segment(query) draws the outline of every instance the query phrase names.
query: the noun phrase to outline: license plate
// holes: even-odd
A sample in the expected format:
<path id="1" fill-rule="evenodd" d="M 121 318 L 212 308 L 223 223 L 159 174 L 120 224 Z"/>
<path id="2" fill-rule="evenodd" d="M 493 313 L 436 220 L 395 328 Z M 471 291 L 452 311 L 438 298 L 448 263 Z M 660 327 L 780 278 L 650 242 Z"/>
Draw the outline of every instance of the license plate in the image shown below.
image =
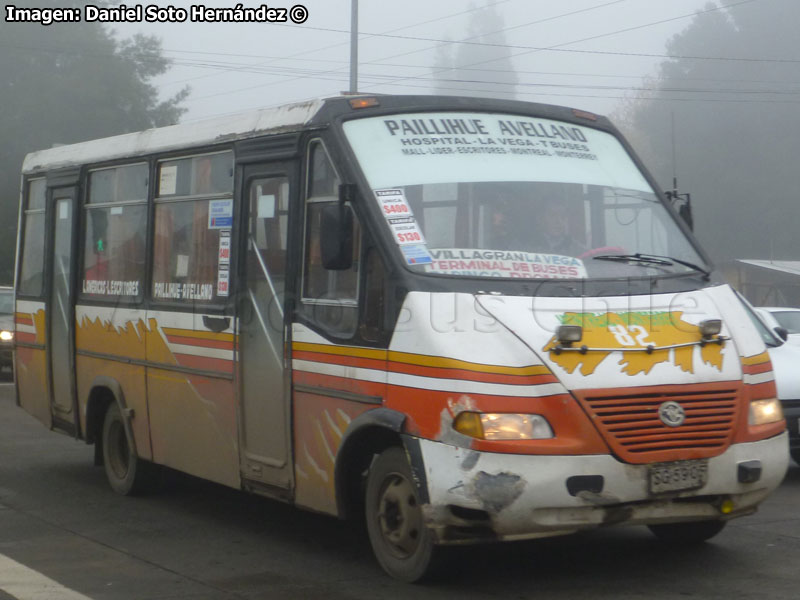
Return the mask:
<path id="1" fill-rule="evenodd" d="M 669 463 L 663 463 L 649 466 L 649 491 L 653 494 L 694 489 L 702 487 L 707 482 L 708 474 L 708 460 L 692 460 Z"/>

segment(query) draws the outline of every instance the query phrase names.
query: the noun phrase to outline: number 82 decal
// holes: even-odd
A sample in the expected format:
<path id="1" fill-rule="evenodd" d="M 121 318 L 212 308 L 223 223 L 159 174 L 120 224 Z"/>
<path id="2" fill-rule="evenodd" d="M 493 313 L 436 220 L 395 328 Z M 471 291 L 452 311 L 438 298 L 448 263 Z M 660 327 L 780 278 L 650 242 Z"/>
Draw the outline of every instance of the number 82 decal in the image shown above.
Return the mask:
<path id="1" fill-rule="evenodd" d="M 609 330 L 620 345 L 628 347 L 635 346 L 647 347 L 653 343 L 648 337 L 648 331 L 639 325 L 633 325 L 626 327 L 618 324 L 609 326 Z"/>

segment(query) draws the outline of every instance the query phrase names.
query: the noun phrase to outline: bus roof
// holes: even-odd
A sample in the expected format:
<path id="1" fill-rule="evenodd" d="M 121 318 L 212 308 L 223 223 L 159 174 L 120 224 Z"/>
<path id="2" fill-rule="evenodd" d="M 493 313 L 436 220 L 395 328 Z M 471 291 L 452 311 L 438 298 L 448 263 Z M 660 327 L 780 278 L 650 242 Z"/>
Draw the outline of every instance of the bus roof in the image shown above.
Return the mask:
<path id="1" fill-rule="evenodd" d="M 198 122 L 186 123 L 51 148 L 30 153 L 25 158 L 22 171 L 24 175 L 33 175 L 52 170 L 147 156 L 152 154 L 189 149 L 277 133 L 299 131 L 305 126 L 323 122 L 338 114 L 352 110 L 350 102 L 352 95 L 323 98 L 218 117 Z M 501 111 L 516 114 L 585 123 L 584 119 L 590 119 L 595 127 L 608 130 L 610 123 L 603 117 L 566 107 L 499 99 L 449 96 L 377 95 L 383 108 L 403 112 L 439 110 L 462 111 Z M 375 94 L 358 94 L 374 98 Z"/>
<path id="2" fill-rule="evenodd" d="M 268 133 L 297 130 L 313 118 L 325 101 L 317 99 L 310 101 L 257 110 L 191 123 L 180 124 L 57 147 L 28 154 L 23 163 L 23 173 L 28 174 L 90 163 L 102 162 L 203 145 L 208 145 L 252 137 Z"/>

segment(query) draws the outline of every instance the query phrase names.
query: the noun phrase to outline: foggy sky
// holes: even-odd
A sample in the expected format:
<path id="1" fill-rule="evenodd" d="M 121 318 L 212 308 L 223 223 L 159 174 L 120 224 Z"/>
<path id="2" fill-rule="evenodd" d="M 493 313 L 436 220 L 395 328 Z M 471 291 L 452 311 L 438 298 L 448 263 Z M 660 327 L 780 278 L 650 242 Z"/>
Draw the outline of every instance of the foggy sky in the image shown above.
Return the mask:
<path id="1" fill-rule="evenodd" d="M 706 5 L 708 0 L 672 0 L 666 3 L 649 0 L 487 0 L 472 2 L 457 0 L 391 2 L 387 0 L 361 0 L 359 6 L 359 31 L 363 33 L 359 48 L 359 91 L 387 93 L 432 93 L 431 70 L 439 42 L 367 35 L 375 33 L 442 40 L 464 39 L 471 19 L 480 18 L 481 10 L 465 12 L 491 4 L 504 20 L 506 43 L 513 46 L 558 47 L 558 51 L 536 51 L 512 47 L 512 61 L 519 83 L 516 89 L 518 99 L 574 106 L 604 114 L 613 113 L 625 97 L 635 97 L 643 76 L 654 76 L 659 58 L 604 53 L 665 54 L 664 42 L 689 24 L 692 14 Z M 350 0 L 305 0 L 310 15 L 306 24 L 293 26 L 270 24 L 117 24 L 113 26 L 123 38 L 138 32 L 161 36 L 166 56 L 175 61 L 172 70 L 157 82 L 164 97 L 172 95 L 186 84 L 192 88 L 183 122 L 249 109 L 335 94 L 348 89 Z M 172 5 L 186 7 L 198 0 L 173 0 Z M 231 6 L 235 3 L 207 1 L 206 6 Z M 245 6 L 259 6 L 262 2 L 246 1 Z M 490 63 L 473 68 L 492 69 Z M 292 6 L 290 2 L 270 6 Z"/>

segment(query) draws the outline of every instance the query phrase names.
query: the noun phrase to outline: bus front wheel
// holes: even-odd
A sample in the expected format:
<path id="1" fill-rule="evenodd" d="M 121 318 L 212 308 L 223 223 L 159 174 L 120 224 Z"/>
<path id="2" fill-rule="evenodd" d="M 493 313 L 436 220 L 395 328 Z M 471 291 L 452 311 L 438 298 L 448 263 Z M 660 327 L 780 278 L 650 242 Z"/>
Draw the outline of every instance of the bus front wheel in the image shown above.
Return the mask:
<path id="1" fill-rule="evenodd" d="M 147 491 L 152 484 L 155 477 L 155 465 L 141 459 L 137 455 L 132 441 L 127 434 L 125 422 L 119 407 L 116 403 L 112 402 L 107 409 L 104 420 L 102 437 L 104 470 L 110 485 L 114 491 L 122 495 L 134 495 Z"/>
<path id="2" fill-rule="evenodd" d="M 366 517 L 368 533 L 375 556 L 385 571 L 397 579 L 409 582 L 419 581 L 432 575 L 435 561 L 441 549 L 434 545 L 430 530 L 425 527 L 422 509 L 416 488 L 404 450 L 399 447 L 391 447 L 381 453 L 374 461 L 368 472 L 366 491 Z"/>

